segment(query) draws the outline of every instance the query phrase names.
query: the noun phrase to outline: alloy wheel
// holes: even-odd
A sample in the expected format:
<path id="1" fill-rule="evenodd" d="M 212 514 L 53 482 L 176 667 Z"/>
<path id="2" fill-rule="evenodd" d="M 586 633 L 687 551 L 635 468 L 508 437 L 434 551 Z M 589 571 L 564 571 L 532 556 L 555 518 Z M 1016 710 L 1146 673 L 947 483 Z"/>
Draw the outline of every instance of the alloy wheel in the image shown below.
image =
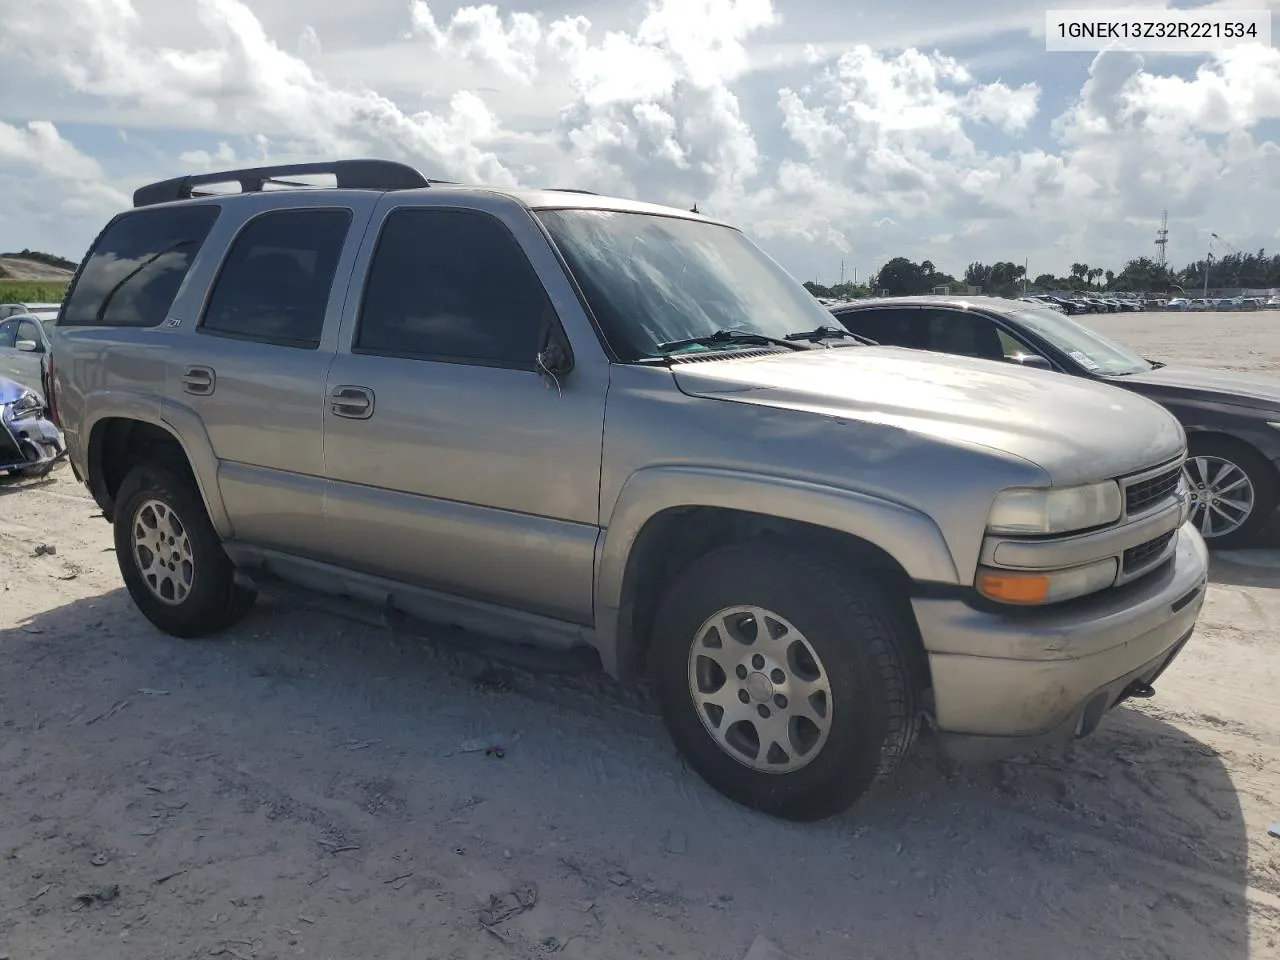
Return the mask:
<path id="1" fill-rule="evenodd" d="M 1219 456 L 1192 456 L 1184 464 L 1184 474 L 1190 494 L 1191 506 L 1190 518 L 1206 540 L 1222 537 L 1241 528 L 1253 513 L 1256 496 L 1254 486 L 1248 474 L 1236 463 Z"/>
<path id="2" fill-rule="evenodd" d="M 805 767 L 819 755 L 831 732 L 833 706 L 830 679 L 815 649 L 799 629 L 778 614 L 764 608 L 743 606 L 722 609 L 703 622 L 690 649 L 688 663 L 688 688 L 703 726 L 723 751 L 747 767 L 760 772 L 786 774 Z"/>
<path id="3" fill-rule="evenodd" d="M 147 499 L 141 504 L 134 514 L 132 536 L 134 560 L 145 584 L 156 598 L 169 605 L 177 605 L 183 602 L 189 594 L 194 583 L 195 563 L 191 540 L 187 529 L 177 514 L 165 502 L 155 499 Z"/>

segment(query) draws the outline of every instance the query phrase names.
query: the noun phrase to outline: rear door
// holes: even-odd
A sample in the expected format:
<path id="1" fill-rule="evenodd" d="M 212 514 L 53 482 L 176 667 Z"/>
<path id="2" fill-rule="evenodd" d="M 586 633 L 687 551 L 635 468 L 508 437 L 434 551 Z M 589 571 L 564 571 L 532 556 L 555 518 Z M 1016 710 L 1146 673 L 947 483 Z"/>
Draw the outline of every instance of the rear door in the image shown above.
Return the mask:
<path id="1" fill-rule="evenodd" d="M 323 452 L 330 482 L 325 512 L 335 551 L 358 570 L 577 624 L 591 624 L 607 365 L 581 363 L 561 381 L 539 374 L 538 354 L 547 337 L 565 337 L 554 302 L 581 308 L 551 247 L 526 210 L 509 200 L 494 198 L 485 210 L 453 207 L 423 197 L 413 207 L 391 195 L 371 226 L 359 293 L 354 282 L 338 354 L 330 371 Z"/>
<path id="2" fill-rule="evenodd" d="M 335 348 L 347 277 L 375 198 L 355 195 L 336 200 L 326 191 L 324 197 L 290 198 L 290 205 L 264 210 L 257 206 L 247 218 L 233 219 L 228 209 L 208 245 L 227 252 L 195 288 L 209 291 L 202 301 L 186 305 L 198 317 L 193 333 L 175 339 L 170 355 L 168 396 L 199 415 L 218 461 L 218 482 L 237 540 L 321 559 L 327 556 L 322 516 L 325 491 L 322 436 L 325 382 Z"/>

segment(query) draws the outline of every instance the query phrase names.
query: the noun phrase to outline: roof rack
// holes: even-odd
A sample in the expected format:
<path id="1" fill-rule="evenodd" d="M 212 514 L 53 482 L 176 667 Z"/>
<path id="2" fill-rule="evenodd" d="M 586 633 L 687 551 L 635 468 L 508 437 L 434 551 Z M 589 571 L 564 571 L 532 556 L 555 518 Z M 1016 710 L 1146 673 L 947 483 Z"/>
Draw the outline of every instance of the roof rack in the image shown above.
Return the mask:
<path id="1" fill-rule="evenodd" d="M 596 192 L 582 189 L 570 188 L 544 188 L 549 191 L 554 192 L 565 192 L 589 195 L 594 196 L 598 195 Z"/>
<path id="2" fill-rule="evenodd" d="M 198 191 L 197 186 L 238 183 L 243 193 L 261 192 L 267 184 L 288 187 L 314 188 L 314 184 L 302 183 L 285 178 L 321 174 L 334 175 L 338 189 L 366 189 L 386 191 L 429 187 L 433 182 L 412 167 L 399 162 L 376 159 L 352 159 L 344 160 L 259 167 L 184 176 L 148 184 L 135 190 L 132 204 L 137 207 L 220 194 L 215 191 Z"/>

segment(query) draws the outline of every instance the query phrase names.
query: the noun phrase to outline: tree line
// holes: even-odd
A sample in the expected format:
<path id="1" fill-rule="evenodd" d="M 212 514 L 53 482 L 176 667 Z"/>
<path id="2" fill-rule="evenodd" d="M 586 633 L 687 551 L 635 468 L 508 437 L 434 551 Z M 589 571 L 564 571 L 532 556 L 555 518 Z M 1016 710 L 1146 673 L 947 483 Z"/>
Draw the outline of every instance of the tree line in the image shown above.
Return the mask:
<path id="1" fill-rule="evenodd" d="M 979 288 L 983 294 L 995 296 L 1019 296 L 1025 287 L 1029 292 L 1068 291 L 1090 292 L 1115 291 L 1160 294 L 1192 293 L 1204 287 L 1207 270 L 1210 288 L 1280 288 L 1280 254 L 1268 254 L 1261 248 L 1255 255 L 1236 252 L 1217 258 L 1207 258 L 1187 265 L 1180 271 L 1167 268 L 1147 256 L 1131 259 L 1119 272 L 1085 263 L 1073 263 L 1066 277 L 1045 273 L 1028 278 L 1024 265 L 1003 261 L 987 264 L 975 261 L 967 266 L 961 279 L 938 271 L 931 260 L 918 263 L 902 256 L 891 259 L 865 284 L 837 284 L 828 287 L 811 281 L 804 284 L 815 296 L 839 299 L 853 299 L 881 291 L 891 296 L 932 293 L 935 287 L 965 285 Z"/>

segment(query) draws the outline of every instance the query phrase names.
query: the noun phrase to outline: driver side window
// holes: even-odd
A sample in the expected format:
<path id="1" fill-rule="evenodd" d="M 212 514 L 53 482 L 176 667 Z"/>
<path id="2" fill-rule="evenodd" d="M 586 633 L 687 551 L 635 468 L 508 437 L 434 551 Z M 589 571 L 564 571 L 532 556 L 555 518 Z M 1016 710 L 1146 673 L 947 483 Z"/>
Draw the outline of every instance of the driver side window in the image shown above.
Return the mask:
<path id="1" fill-rule="evenodd" d="M 926 330 L 925 348 L 939 352 L 992 360 L 1005 360 L 1006 353 L 996 324 L 989 318 L 963 310 L 941 309 L 923 310 Z"/>
<path id="2" fill-rule="evenodd" d="M 0 348 L 14 348 L 17 337 L 17 321 L 10 321 L 0 323 Z"/>
<path id="3" fill-rule="evenodd" d="M 394 210 L 387 216 L 369 268 L 359 324 L 351 352 L 533 371 L 543 333 L 557 323 L 556 315 L 540 279 L 514 236 L 497 218 L 476 211 L 411 207 Z"/>
<path id="4" fill-rule="evenodd" d="M 990 317 L 965 310 L 940 308 L 923 311 L 926 342 L 925 349 L 952 354 L 992 360 L 1015 361 L 1021 356 L 1040 355 L 1037 351 L 998 325 Z"/>

